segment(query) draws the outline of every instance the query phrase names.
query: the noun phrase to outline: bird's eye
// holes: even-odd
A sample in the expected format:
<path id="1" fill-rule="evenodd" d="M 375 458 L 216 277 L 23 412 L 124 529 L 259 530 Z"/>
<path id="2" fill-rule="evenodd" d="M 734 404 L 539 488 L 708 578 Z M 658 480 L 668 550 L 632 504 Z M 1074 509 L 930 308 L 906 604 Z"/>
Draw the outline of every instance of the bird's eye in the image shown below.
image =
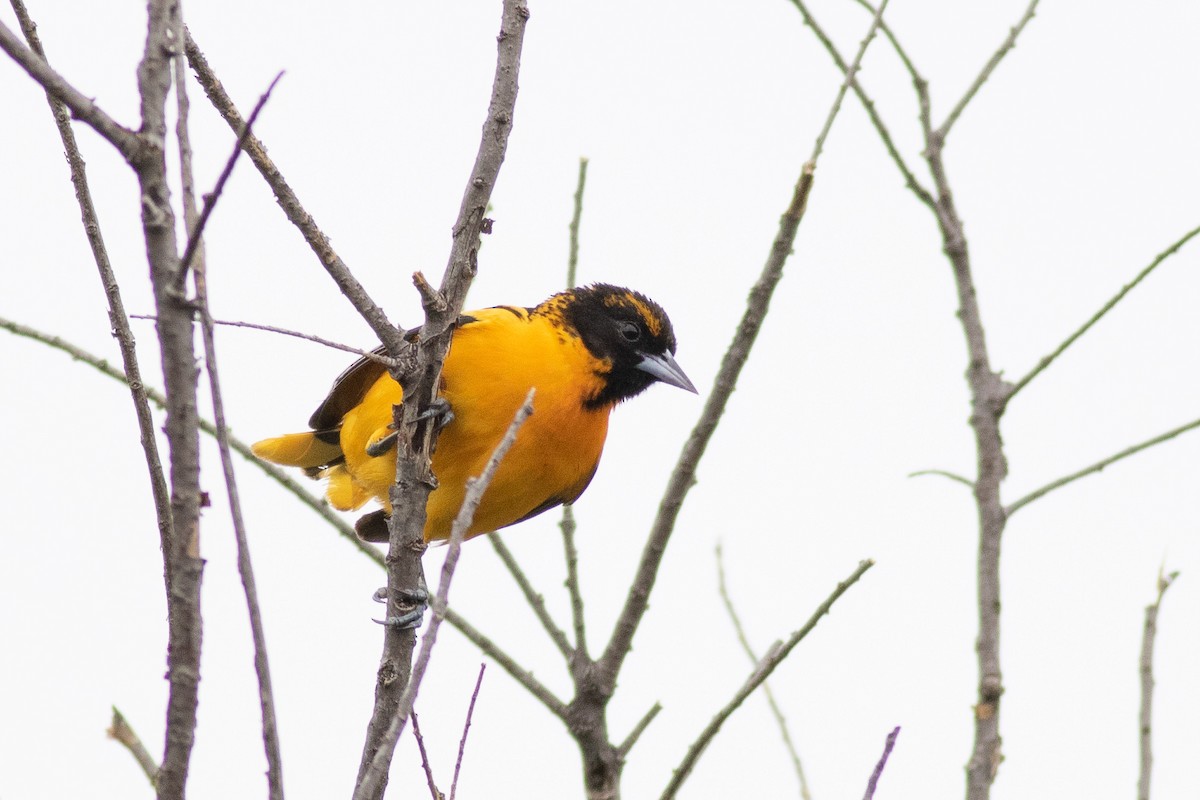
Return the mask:
<path id="1" fill-rule="evenodd" d="M 632 322 L 623 321 L 618 323 L 618 330 L 624 340 L 631 343 L 638 341 L 641 337 L 641 331 L 638 325 Z"/>

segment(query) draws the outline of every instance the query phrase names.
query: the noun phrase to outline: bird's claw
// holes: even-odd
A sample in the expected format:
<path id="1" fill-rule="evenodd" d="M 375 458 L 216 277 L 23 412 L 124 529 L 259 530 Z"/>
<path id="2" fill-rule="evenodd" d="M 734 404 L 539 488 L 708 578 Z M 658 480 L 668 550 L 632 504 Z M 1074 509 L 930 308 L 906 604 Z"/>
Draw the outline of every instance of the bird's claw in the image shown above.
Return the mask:
<path id="1" fill-rule="evenodd" d="M 420 627 L 424 614 L 428 607 L 428 592 L 423 589 L 409 590 L 401 590 L 398 594 L 398 604 L 402 613 L 395 615 L 390 615 L 383 620 L 373 619 L 376 623 L 398 630 L 414 629 Z M 381 587 L 374 592 L 372 599 L 380 603 L 387 603 L 388 587 Z"/>
<path id="2" fill-rule="evenodd" d="M 367 455 L 373 458 L 381 456 L 388 452 L 394 446 L 398 436 L 398 431 L 394 431 L 381 438 L 371 442 L 365 447 Z"/>
<path id="3" fill-rule="evenodd" d="M 416 423 L 426 419 L 433 419 L 436 427 L 439 431 L 447 426 L 454 420 L 455 416 L 450 404 L 445 398 L 439 396 L 434 399 L 428 407 L 414 418 L 413 422 Z"/>

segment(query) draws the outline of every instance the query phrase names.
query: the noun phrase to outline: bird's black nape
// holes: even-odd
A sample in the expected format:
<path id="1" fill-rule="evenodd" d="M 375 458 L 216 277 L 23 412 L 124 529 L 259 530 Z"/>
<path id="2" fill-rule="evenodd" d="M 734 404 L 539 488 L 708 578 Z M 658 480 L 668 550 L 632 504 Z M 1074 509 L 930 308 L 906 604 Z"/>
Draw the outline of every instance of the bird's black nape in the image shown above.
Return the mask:
<path id="1" fill-rule="evenodd" d="M 670 320 L 663 308 L 641 293 L 608 284 L 599 283 L 574 289 L 556 296 L 547 302 L 561 311 L 565 322 L 576 331 L 592 355 L 611 364 L 611 369 L 603 374 L 605 387 L 585 405 L 598 408 L 632 398 L 658 380 L 695 391 L 672 357 L 676 349 L 676 340 Z"/>

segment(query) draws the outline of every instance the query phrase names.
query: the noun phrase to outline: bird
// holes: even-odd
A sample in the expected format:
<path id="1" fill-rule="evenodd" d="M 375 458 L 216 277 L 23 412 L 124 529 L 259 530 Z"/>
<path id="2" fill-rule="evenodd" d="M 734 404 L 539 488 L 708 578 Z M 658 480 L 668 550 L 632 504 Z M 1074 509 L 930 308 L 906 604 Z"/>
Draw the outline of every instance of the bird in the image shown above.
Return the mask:
<path id="1" fill-rule="evenodd" d="M 463 313 L 457 320 L 439 384 L 440 432 L 431 464 L 437 485 L 427 498 L 425 541 L 446 540 L 465 495 L 467 479 L 479 475 L 532 387 L 535 391 L 532 416 L 525 422 L 483 496 L 465 536 L 469 538 L 521 522 L 579 498 L 595 475 L 606 439 L 610 412 L 658 381 L 694 393 L 698 391 L 674 358 L 677 345 L 671 321 L 662 307 L 640 292 L 602 282 L 558 292 L 535 307 L 499 306 Z M 265 439 L 251 446 L 256 456 L 269 462 L 303 469 L 311 477 L 327 480 L 327 500 L 337 509 L 351 512 L 376 499 L 383 508 L 359 519 L 355 530 L 366 541 L 387 541 L 386 521 L 392 510 L 388 495 L 395 478 L 395 434 L 392 408 L 403 399 L 403 390 L 380 361 L 364 357 L 343 372 L 308 422 L 311 430 Z M 405 336 L 416 341 L 419 329 Z"/>

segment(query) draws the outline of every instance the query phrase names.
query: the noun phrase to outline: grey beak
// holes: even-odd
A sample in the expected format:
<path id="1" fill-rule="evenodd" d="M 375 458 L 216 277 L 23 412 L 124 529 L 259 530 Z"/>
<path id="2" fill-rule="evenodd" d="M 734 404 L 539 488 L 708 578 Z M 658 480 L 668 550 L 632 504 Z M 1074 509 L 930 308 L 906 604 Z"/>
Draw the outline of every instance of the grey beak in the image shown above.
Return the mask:
<path id="1" fill-rule="evenodd" d="M 698 390 L 696 388 L 677 363 L 671 353 L 667 352 L 660 355 L 644 355 L 642 361 L 636 365 L 637 368 L 651 375 L 658 381 L 698 394 Z"/>

